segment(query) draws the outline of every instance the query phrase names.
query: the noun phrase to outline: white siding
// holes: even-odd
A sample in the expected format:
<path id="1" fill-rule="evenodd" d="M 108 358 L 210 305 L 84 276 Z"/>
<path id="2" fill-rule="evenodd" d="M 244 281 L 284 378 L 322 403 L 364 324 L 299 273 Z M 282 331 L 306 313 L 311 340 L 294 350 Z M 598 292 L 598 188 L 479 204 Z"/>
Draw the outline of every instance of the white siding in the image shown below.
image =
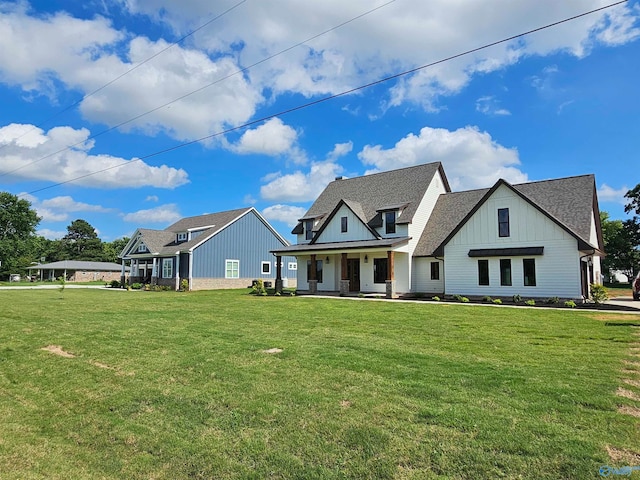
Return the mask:
<path id="1" fill-rule="evenodd" d="M 549 297 L 553 296 L 575 298 L 581 298 L 579 258 L 576 239 L 566 232 L 552 221 L 505 186 L 501 186 L 459 231 L 445 247 L 445 268 L 446 294 L 454 294 L 504 296 L 519 294 L 524 298 L 531 297 Z M 490 286 L 478 286 L 478 258 L 468 257 L 469 249 L 495 248 L 533 247 L 544 246 L 544 254 L 540 256 L 511 257 L 512 277 L 512 287 L 500 286 L 499 257 L 489 257 Z M 536 266 L 536 286 L 524 286 L 522 258 L 535 258 Z M 498 208 L 509 208 L 510 237 L 498 237 Z"/>
<path id="2" fill-rule="evenodd" d="M 413 281 L 413 292 L 434 293 L 440 293 L 444 292 L 444 263 L 440 260 L 438 260 L 433 257 L 416 257 L 414 260 L 413 270 L 414 274 Z M 431 280 L 431 262 L 439 262 L 439 280 Z"/>
<path id="3" fill-rule="evenodd" d="M 341 242 L 345 241 L 366 240 L 375 239 L 375 237 L 355 214 L 347 207 L 344 204 L 325 226 L 323 231 L 316 241 L 318 243 Z M 341 217 L 347 217 L 347 232 L 341 233 Z"/>

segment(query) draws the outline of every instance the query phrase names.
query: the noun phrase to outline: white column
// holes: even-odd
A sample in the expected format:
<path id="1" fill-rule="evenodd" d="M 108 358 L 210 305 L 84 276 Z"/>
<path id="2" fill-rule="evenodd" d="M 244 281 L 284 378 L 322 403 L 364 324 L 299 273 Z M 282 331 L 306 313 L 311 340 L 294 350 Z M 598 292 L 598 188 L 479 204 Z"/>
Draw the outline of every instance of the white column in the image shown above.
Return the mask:
<path id="1" fill-rule="evenodd" d="M 176 280 L 176 289 L 179 289 L 180 287 L 180 254 L 179 252 L 176 256 L 175 278 Z"/>

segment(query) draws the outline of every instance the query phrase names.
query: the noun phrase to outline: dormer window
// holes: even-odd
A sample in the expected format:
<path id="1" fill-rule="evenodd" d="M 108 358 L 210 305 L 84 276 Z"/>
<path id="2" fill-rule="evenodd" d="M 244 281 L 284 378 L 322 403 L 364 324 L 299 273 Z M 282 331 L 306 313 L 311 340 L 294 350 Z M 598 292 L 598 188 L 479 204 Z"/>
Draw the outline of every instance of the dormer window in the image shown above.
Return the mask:
<path id="1" fill-rule="evenodd" d="M 385 213 L 385 230 L 386 234 L 392 234 L 396 233 L 396 211 L 388 211 L 386 212 Z"/>
<path id="2" fill-rule="evenodd" d="M 144 244 L 140 244 L 137 249 L 137 252 L 142 253 L 146 252 L 147 250 L 146 246 Z"/>
<path id="3" fill-rule="evenodd" d="M 305 235 L 305 239 L 307 240 L 311 240 L 313 235 L 313 231 L 314 221 L 312 220 L 306 220 L 304 223 Z"/>
<path id="4" fill-rule="evenodd" d="M 180 242 L 186 242 L 188 237 L 186 232 L 181 232 L 177 234 L 177 241 Z"/>

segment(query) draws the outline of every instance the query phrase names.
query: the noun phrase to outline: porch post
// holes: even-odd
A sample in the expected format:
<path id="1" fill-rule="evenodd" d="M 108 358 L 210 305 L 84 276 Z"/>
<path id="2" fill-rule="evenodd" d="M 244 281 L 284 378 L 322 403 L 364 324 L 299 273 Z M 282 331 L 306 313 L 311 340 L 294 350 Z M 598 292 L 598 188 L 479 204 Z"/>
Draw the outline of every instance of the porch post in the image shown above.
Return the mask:
<path id="1" fill-rule="evenodd" d="M 347 253 L 344 251 L 341 255 L 341 270 L 340 291 L 340 295 L 345 295 L 349 293 L 349 288 L 350 286 L 348 276 L 347 257 Z"/>
<path id="2" fill-rule="evenodd" d="M 393 298 L 396 296 L 395 287 L 394 264 L 394 251 L 388 251 L 387 254 L 388 265 L 387 266 L 386 293 L 386 298 Z"/>
<path id="3" fill-rule="evenodd" d="M 153 257 L 152 275 L 151 282 L 152 285 L 156 285 L 158 282 L 157 283 L 158 275 L 158 259 L 157 257 Z"/>
<path id="4" fill-rule="evenodd" d="M 317 293 L 317 285 L 318 281 L 317 278 L 317 274 L 316 255 L 312 253 L 311 258 L 311 262 L 308 282 L 309 286 L 309 291 L 312 295 Z"/>
<path id="5" fill-rule="evenodd" d="M 121 282 L 120 280 L 121 285 L 124 285 L 126 280 L 126 261 L 123 257 L 122 261 L 121 272 Z"/>
<path id="6" fill-rule="evenodd" d="M 179 290 L 180 288 L 180 254 L 179 252 L 176 256 L 175 278 L 175 290 Z"/>
<path id="7" fill-rule="evenodd" d="M 276 273 L 275 288 L 275 292 L 281 294 L 283 290 L 282 272 L 281 261 L 282 257 L 280 255 L 276 255 Z"/>

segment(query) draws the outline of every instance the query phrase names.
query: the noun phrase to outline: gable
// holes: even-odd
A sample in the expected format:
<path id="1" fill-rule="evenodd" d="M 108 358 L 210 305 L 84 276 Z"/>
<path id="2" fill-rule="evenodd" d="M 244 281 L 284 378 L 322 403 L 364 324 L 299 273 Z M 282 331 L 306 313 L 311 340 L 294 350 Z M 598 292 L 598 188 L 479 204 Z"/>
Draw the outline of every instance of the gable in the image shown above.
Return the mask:
<path id="1" fill-rule="evenodd" d="M 371 230 L 354 211 L 346 203 L 342 202 L 339 206 L 325 222 L 312 243 L 323 243 L 368 240 L 372 240 L 377 238 Z M 342 232 L 343 222 L 346 217 L 346 232 Z"/>

